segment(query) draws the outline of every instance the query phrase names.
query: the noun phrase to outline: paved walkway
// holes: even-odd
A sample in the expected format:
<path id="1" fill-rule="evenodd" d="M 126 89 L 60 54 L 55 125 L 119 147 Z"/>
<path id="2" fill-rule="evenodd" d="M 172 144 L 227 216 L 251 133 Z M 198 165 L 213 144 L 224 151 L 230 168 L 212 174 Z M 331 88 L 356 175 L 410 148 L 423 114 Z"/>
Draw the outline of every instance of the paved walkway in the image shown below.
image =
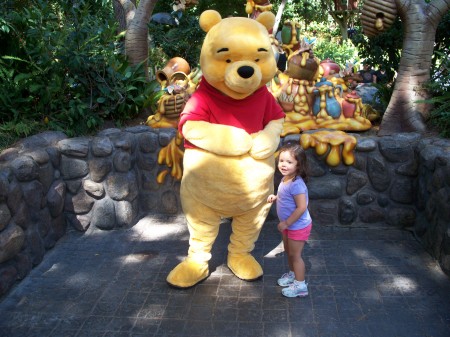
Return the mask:
<path id="1" fill-rule="evenodd" d="M 253 254 L 263 265 L 265 274 L 261 280 L 249 283 L 240 280 L 233 276 L 226 266 L 226 247 L 231 226 L 226 222 L 222 225 L 210 265 L 211 276 L 201 284 L 186 290 L 173 289 L 164 282 L 167 274 L 187 252 L 188 235 L 183 218 L 158 218 L 146 217 L 132 228 L 114 231 L 90 231 L 86 233 L 71 232 L 47 253 L 43 261 L 5 297 L 0 300 L 0 335 L 9 337 L 56 336 L 237 336 L 241 337 L 316 336 L 412 337 L 419 336 L 450 337 L 450 281 L 410 233 L 384 229 L 343 229 L 315 227 L 304 252 L 310 295 L 305 298 L 288 299 L 282 296 L 276 280 L 287 268 L 274 222 L 267 221 Z"/>

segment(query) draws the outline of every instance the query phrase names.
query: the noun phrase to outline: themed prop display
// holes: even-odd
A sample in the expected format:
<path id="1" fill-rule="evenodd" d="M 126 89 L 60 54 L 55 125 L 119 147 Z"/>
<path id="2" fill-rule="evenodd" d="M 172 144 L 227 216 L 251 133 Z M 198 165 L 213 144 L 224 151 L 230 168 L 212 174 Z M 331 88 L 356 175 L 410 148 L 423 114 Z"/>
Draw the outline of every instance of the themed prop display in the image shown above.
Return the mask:
<path id="1" fill-rule="evenodd" d="M 232 232 L 228 249 L 227 265 L 238 278 L 249 281 L 259 278 L 263 272 L 261 266 L 251 254 L 270 207 L 266 201 L 268 196 L 273 190 L 273 180 L 275 165 L 274 154 L 279 144 L 285 114 L 265 85 L 274 77 L 277 69 L 268 31 L 274 24 L 275 16 L 270 12 L 263 12 L 255 19 L 236 17 L 222 19 L 217 11 L 207 10 L 200 17 L 200 26 L 207 33 L 201 50 L 200 63 L 203 77 L 198 88 L 187 103 L 181 115 L 179 129 L 185 139 L 185 147 L 180 195 L 184 213 L 187 219 L 190 235 L 188 257 L 169 273 L 166 281 L 175 287 L 188 288 L 209 277 L 208 262 L 211 257 L 211 249 L 219 230 L 221 218 L 232 218 Z"/>
<path id="2" fill-rule="evenodd" d="M 264 0 L 257 0 L 253 1 L 251 0 L 247 0 L 246 8 L 246 12 L 249 16 L 250 18 L 255 19 L 263 12 L 270 11 L 272 10 L 272 4 L 270 4 L 270 1 Z M 270 31 L 273 27 L 269 27 L 268 30 Z"/>
<path id="3" fill-rule="evenodd" d="M 189 64 L 183 58 L 175 57 L 168 61 L 164 68 L 156 72 L 156 79 L 160 83 L 163 93 L 157 103 L 157 109 L 155 114 L 148 117 L 146 124 L 154 128 L 177 128 L 180 115 L 187 101 L 196 89 L 202 74 L 200 69 L 196 68 L 191 71 Z M 177 180 L 181 179 L 183 171 L 181 165 L 183 154 L 182 145 L 183 139 L 179 131 L 168 145 L 160 150 L 158 157 L 158 163 L 165 165 L 171 169 L 171 176 Z M 158 184 L 163 183 L 169 171 L 164 169 L 159 172 L 157 179 Z"/>
<path id="4" fill-rule="evenodd" d="M 362 101 L 355 91 L 349 91 L 345 78 L 341 77 L 341 67 L 332 60 L 328 59 L 321 61 L 314 56 L 313 49 L 314 39 L 304 38 L 298 42 L 299 36 L 298 25 L 288 21 L 284 26 L 282 32 L 282 42 L 281 46 L 288 56 L 287 67 L 286 71 L 277 73 L 271 84 L 271 90 L 286 113 L 286 118 L 282 134 L 284 136 L 305 131 L 325 128 L 346 131 L 362 131 L 370 129 L 372 125 L 369 119 L 364 116 Z"/>

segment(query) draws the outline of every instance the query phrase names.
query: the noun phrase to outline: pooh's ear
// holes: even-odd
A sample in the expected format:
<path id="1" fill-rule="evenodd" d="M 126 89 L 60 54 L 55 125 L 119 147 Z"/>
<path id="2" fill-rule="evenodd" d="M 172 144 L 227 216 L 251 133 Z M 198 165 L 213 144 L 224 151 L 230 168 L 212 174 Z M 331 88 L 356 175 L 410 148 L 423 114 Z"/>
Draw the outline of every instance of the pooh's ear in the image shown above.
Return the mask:
<path id="1" fill-rule="evenodd" d="M 269 32 L 271 28 L 272 29 L 275 23 L 275 16 L 272 12 L 268 11 L 264 12 L 263 12 L 256 18 L 256 22 L 257 21 L 267 28 L 267 29 Z"/>
<path id="2" fill-rule="evenodd" d="M 208 32 L 211 28 L 222 20 L 221 16 L 217 11 L 213 10 L 206 10 L 200 15 L 199 24 L 203 31 Z"/>

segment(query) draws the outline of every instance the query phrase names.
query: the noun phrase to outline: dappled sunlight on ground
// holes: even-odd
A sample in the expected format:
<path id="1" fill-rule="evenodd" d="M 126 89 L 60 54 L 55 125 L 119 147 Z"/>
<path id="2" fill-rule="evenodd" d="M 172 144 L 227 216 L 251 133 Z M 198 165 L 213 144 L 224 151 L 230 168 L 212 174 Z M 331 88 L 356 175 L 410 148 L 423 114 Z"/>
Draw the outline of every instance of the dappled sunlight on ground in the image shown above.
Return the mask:
<path id="1" fill-rule="evenodd" d="M 169 272 L 187 253 L 189 236 L 184 217 L 147 216 L 130 228 L 108 231 L 90 230 L 86 233 L 71 232 L 47 253 L 43 261 L 0 302 L 0 334 L 9 337 L 38 336 L 186 336 L 227 336 L 231 337 L 252 336 L 308 336 L 421 337 L 425 336 L 446 337 L 450 335 L 450 279 L 436 267 L 436 263 L 411 236 L 399 231 L 313 227 L 313 233 L 304 250 L 309 296 L 305 298 L 288 299 L 283 297 L 275 281 L 288 268 L 280 236 L 275 221 L 267 221 L 252 253 L 263 267 L 264 277 L 254 282 L 245 282 L 234 276 L 226 266 L 227 248 L 231 227 L 229 222 L 224 221 L 212 251 L 209 277 L 194 287 L 180 290 L 168 286 L 165 280 Z"/>

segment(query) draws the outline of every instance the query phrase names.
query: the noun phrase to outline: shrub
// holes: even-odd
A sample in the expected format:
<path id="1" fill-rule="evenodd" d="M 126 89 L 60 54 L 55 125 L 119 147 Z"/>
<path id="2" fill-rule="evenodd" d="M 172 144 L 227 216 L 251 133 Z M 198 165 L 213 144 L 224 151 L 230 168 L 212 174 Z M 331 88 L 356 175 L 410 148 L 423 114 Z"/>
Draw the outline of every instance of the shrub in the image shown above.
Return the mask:
<path id="1" fill-rule="evenodd" d="M 100 2 L 79 0 L 75 2 L 57 2 L 35 1 L 35 5 L 21 9 L 20 13 L 12 11 L 2 18 L 0 25 L 0 53 L 5 56 L 0 57 L 0 121 L 3 138 L 13 139 L 22 137 L 48 129 L 64 131 L 68 136 L 84 135 L 96 131 L 106 119 L 114 121 L 118 125 L 135 116 L 145 107 L 147 97 L 152 89 L 148 85 L 143 65 L 131 66 L 120 52 L 122 45 L 117 41 L 116 30 L 116 23 L 109 6 L 101 6 Z"/>
<path id="2" fill-rule="evenodd" d="M 420 103 L 426 103 L 433 104 L 433 108 L 430 113 L 430 123 L 438 129 L 441 136 L 446 138 L 450 138 L 450 58 L 441 52 L 436 52 L 438 57 L 440 58 L 440 64 L 436 71 L 433 74 L 429 82 L 424 85 L 429 91 L 432 96 L 430 99 L 418 101 Z"/>
<path id="3" fill-rule="evenodd" d="M 341 44 L 338 43 L 337 38 L 319 38 L 316 42 L 314 49 L 314 53 L 320 60 L 324 60 L 328 58 L 340 65 L 341 69 L 345 68 L 347 62 L 352 61 L 353 65 L 358 58 L 358 54 L 356 49 L 353 44 L 350 40 L 346 40 Z"/>

